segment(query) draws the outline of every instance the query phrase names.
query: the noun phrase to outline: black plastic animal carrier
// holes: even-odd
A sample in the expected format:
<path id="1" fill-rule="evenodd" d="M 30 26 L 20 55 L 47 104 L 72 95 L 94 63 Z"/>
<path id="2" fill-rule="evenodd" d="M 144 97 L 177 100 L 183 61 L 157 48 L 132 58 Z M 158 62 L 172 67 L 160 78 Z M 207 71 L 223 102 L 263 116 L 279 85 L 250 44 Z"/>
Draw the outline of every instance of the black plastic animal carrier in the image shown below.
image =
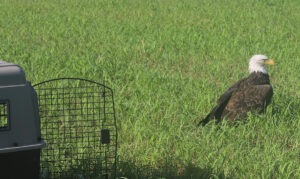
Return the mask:
<path id="1" fill-rule="evenodd" d="M 89 80 L 73 78 L 61 78 L 42 82 L 33 86 L 38 95 L 39 112 L 40 116 L 42 137 L 46 142 L 48 146 L 41 151 L 41 178 L 115 178 L 116 170 L 117 134 L 113 94 L 112 90 L 106 86 Z"/>
<path id="2" fill-rule="evenodd" d="M 40 152 L 41 148 L 45 147 L 45 142 L 42 140 L 40 131 L 39 114 L 37 100 L 37 96 L 31 84 L 26 80 L 24 72 L 20 66 L 10 63 L 4 61 L 0 61 L 0 178 L 28 178 L 35 179 L 39 178 L 40 162 Z"/>

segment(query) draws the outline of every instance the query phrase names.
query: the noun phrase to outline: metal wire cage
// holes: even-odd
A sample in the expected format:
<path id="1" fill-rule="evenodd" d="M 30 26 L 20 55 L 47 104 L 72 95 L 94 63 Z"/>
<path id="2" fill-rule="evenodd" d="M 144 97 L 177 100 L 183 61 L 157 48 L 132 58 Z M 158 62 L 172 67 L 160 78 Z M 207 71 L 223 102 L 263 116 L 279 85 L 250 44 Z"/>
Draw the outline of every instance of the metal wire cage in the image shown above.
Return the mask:
<path id="1" fill-rule="evenodd" d="M 73 78 L 61 78 L 42 82 L 34 85 L 34 87 L 38 95 L 39 110 L 41 123 L 41 132 L 43 138 L 46 142 L 48 146 L 41 151 L 41 178 L 114 178 L 116 173 L 116 165 L 117 135 L 113 94 L 112 90 L 106 86 L 89 80 Z"/>

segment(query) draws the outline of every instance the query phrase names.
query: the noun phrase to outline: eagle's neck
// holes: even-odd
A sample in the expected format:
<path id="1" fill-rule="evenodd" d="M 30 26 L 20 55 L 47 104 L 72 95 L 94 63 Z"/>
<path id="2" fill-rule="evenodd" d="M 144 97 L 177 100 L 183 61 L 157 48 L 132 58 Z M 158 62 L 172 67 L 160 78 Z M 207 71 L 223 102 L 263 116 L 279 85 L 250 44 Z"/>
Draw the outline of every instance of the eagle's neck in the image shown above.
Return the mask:
<path id="1" fill-rule="evenodd" d="M 265 74 L 269 74 L 268 73 L 264 65 L 258 64 L 254 62 L 250 62 L 249 66 L 249 70 L 250 74 L 254 72 L 260 72 Z"/>
<path id="2" fill-rule="evenodd" d="M 252 72 L 247 79 L 248 82 L 254 85 L 270 84 L 269 75 L 267 73 L 259 72 Z"/>

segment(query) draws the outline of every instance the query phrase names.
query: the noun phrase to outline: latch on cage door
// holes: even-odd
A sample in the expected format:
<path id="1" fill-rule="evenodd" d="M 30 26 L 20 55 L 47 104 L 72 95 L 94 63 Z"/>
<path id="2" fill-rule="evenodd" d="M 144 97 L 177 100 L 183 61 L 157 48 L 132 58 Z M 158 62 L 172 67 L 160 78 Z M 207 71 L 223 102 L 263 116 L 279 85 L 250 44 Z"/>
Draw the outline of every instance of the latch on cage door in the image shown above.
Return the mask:
<path id="1" fill-rule="evenodd" d="M 101 132 L 101 139 L 100 140 L 102 144 L 109 144 L 110 142 L 110 130 L 108 129 L 102 129 Z"/>

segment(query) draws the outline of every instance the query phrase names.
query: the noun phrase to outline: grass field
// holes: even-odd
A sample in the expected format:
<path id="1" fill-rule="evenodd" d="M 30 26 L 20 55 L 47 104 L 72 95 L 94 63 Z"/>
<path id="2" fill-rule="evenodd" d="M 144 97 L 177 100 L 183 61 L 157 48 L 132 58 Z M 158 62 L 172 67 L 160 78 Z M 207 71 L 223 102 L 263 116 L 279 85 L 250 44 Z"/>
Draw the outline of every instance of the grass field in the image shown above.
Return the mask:
<path id="1" fill-rule="evenodd" d="M 223 0 L 190 0 L 184 1 L 176 0 L 154 1 L 140 0 L 86 0 L 47 0 L 43 1 L 29 0 L 0 0 L 0 59 L 19 64 L 24 68 L 28 80 L 34 83 L 57 77 L 79 77 L 105 83 L 114 90 L 118 129 L 118 176 L 130 178 L 268 178 L 300 178 L 300 74 L 300 1 L 296 0 Z M 219 126 L 210 124 L 203 128 L 194 127 L 197 123 L 213 106 L 218 96 L 233 83 L 248 74 L 248 59 L 254 54 L 264 53 L 275 60 L 276 65 L 269 69 L 271 79 L 274 89 L 274 98 L 266 114 L 258 116 L 250 115 L 247 121 L 234 128 L 226 123 Z"/>

